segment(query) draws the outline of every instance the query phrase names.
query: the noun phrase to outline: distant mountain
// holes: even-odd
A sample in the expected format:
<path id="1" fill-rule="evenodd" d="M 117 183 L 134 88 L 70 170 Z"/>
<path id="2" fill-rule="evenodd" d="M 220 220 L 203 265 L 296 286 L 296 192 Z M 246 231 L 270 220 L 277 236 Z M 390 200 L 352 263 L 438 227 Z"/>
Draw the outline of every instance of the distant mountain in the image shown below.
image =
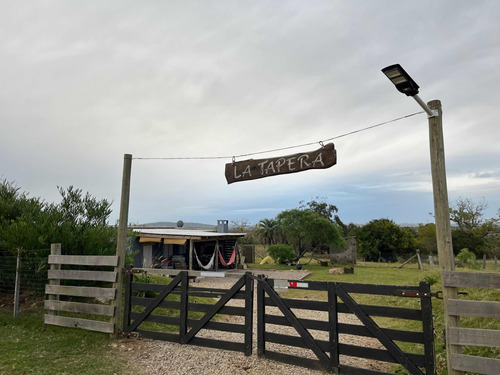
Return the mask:
<path id="1" fill-rule="evenodd" d="M 177 222 L 155 222 L 151 223 L 148 223 L 136 225 L 135 227 L 144 227 L 173 228 L 177 228 Z M 217 225 L 213 225 L 200 223 L 188 222 L 184 222 L 184 224 L 182 228 L 187 228 L 208 229 L 214 229 L 218 226 Z"/>

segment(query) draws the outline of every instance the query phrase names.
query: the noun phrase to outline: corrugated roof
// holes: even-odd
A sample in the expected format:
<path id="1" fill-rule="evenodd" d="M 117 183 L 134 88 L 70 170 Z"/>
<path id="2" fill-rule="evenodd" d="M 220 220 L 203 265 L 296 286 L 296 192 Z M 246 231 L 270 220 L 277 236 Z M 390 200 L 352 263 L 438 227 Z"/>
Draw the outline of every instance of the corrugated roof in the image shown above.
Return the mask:
<path id="1" fill-rule="evenodd" d="M 197 230 L 181 229 L 173 229 L 167 228 L 165 229 L 134 229 L 134 232 L 137 233 L 149 235 L 165 236 L 186 237 L 234 237 L 243 237 L 247 233 L 221 233 L 210 231 Z"/>

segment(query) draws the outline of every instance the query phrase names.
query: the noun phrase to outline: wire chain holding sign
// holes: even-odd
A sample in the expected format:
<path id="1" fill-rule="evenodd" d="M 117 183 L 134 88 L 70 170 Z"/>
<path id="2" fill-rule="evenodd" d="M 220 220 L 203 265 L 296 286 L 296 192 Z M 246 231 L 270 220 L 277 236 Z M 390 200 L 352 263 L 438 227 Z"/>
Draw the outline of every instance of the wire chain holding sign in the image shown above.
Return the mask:
<path id="1" fill-rule="evenodd" d="M 225 156 L 211 156 L 189 157 L 134 157 L 135 160 L 204 160 L 227 159 L 231 159 L 234 164 L 237 158 L 245 157 L 268 153 L 286 150 L 308 146 L 317 144 L 319 143 L 323 148 L 323 143 L 365 131 L 402 120 L 417 115 L 425 113 L 425 111 L 420 111 L 411 114 L 380 123 L 362 128 L 329 138 L 323 140 L 290 146 L 262 151 L 255 152 L 237 155 Z"/>

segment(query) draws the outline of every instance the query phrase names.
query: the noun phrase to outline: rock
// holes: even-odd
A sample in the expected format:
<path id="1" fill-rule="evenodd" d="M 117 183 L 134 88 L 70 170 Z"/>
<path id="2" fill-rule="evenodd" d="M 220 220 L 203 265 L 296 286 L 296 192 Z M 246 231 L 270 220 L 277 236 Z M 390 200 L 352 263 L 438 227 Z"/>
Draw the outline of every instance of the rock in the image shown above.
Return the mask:
<path id="1" fill-rule="evenodd" d="M 335 275 L 336 274 L 343 274 L 343 270 L 340 268 L 331 268 L 333 269 L 329 269 L 329 274 Z"/>

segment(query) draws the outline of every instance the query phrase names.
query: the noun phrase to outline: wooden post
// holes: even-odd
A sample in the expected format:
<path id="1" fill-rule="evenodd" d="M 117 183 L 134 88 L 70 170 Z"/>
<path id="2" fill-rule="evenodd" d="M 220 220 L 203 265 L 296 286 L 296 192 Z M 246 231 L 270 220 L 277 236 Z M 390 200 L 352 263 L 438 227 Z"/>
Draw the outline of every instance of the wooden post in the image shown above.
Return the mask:
<path id="1" fill-rule="evenodd" d="M 13 314 L 14 318 L 17 318 L 19 311 L 20 288 L 20 259 L 21 249 L 18 249 L 17 257 L 16 270 L 15 284 L 14 303 L 14 307 Z"/>
<path id="2" fill-rule="evenodd" d="M 434 265 L 433 257 L 431 254 L 429 257 L 429 261 L 430 269 L 434 269 L 435 266 Z"/>
<path id="3" fill-rule="evenodd" d="M 498 259 L 497 261 L 497 256 L 494 256 L 494 267 L 495 271 L 497 269 Z"/>
<path id="4" fill-rule="evenodd" d="M 246 272 L 245 275 L 245 318 L 244 316 L 245 322 L 245 355 L 249 357 L 252 353 L 253 337 L 253 315 L 254 307 L 254 280 L 251 272 Z"/>
<path id="5" fill-rule="evenodd" d="M 61 246 L 60 242 L 55 244 L 51 244 L 51 255 L 61 255 Z M 58 279 L 49 279 L 49 285 L 60 285 L 60 280 Z M 61 265 L 59 264 L 51 264 L 50 266 L 50 270 L 59 270 L 61 269 Z M 59 299 L 59 295 L 50 294 L 49 297 L 49 301 L 58 301 Z M 48 314 L 51 315 L 59 315 L 58 311 L 50 310 L 49 310 Z"/>
<path id="6" fill-rule="evenodd" d="M 424 270 L 423 267 L 420 256 L 420 250 L 416 250 L 416 254 L 419 268 L 423 271 Z"/>
<path id="7" fill-rule="evenodd" d="M 454 271 L 455 269 L 449 211 L 449 206 L 445 165 L 444 142 L 442 124 L 442 112 L 441 103 L 438 99 L 427 103 L 431 110 L 437 110 L 439 115 L 429 118 L 429 128 L 430 152 L 434 205 L 436 227 L 437 247 L 440 271 L 442 277 L 444 271 Z M 446 338 L 451 337 L 450 332 L 450 328 L 459 327 L 459 316 L 449 316 L 447 305 L 449 299 L 458 299 L 458 293 L 457 288 L 451 287 L 443 287 L 443 297 L 445 321 Z M 446 344 L 448 374 L 453 375 L 462 374 L 463 372 L 451 369 L 451 358 L 453 354 L 461 354 L 461 346 L 455 345 L 451 345 L 448 338 Z"/>
<path id="8" fill-rule="evenodd" d="M 218 271 L 219 261 L 218 259 L 219 255 L 219 241 L 217 238 L 216 242 L 215 255 L 215 269 L 216 273 Z"/>
<path id="9" fill-rule="evenodd" d="M 118 232 L 116 255 L 119 257 L 118 264 L 115 268 L 115 272 L 117 272 L 117 281 L 113 284 L 113 288 L 116 288 L 116 294 L 115 298 L 110 304 L 115 307 L 114 315 L 111 320 L 115 327 L 113 336 L 117 337 L 122 314 L 121 308 L 122 304 L 123 273 L 126 254 L 126 247 L 128 223 L 129 202 L 130 196 L 130 183 L 131 175 L 132 155 L 126 153 L 124 157 L 121 199 Z"/>
<path id="10" fill-rule="evenodd" d="M 194 244 L 194 240 L 192 239 L 190 239 L 189 250 L 189 270 L 193 270 L 193 258 Z"/>
<path id="11" fill-rule="evenodd" d="M 487 257 L 485 253 L 483 256 L 483 265 L 482 267 L 484 271 L 486 269 Z"/>

